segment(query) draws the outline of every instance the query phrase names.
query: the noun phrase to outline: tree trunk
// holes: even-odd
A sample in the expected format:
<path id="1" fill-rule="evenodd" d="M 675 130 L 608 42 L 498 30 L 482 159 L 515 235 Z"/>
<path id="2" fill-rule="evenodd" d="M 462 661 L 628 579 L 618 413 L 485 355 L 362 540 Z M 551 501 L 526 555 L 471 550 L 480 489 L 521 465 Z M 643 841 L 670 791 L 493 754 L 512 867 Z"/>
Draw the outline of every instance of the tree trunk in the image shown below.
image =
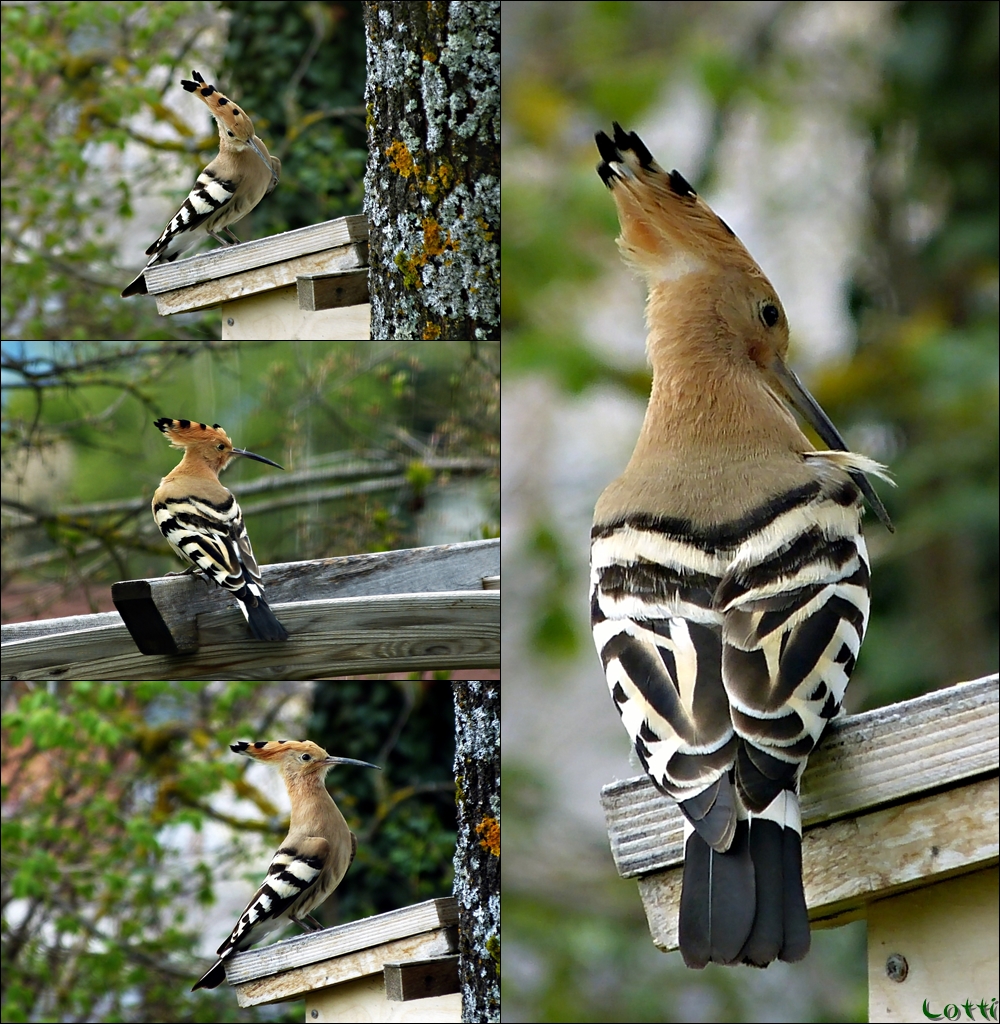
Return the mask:
<path id="1" fill-rule="evenodd" d="M 499 338 L 500 251 L 499 60 L 500 2 L 369 2 L 365 4 L 368 59 L 366 97 L 370 155 L 365 179 L 365 210 L 370 224 L 371 337 L 378 339 L 419 339 L 494 340 Z"/>
<path id="2" fill-rule="evenodd" d="M 499 1022 L 500 905 L 500 802 L 499 683 L 475 682 L 454 682 L 456 740 L 455 775 L 457 788 L 458 830 L 456 846 L 454 891 L 459 911 L 460 980 L 462 991 L 462 1020 L 468 1022 Z"/>

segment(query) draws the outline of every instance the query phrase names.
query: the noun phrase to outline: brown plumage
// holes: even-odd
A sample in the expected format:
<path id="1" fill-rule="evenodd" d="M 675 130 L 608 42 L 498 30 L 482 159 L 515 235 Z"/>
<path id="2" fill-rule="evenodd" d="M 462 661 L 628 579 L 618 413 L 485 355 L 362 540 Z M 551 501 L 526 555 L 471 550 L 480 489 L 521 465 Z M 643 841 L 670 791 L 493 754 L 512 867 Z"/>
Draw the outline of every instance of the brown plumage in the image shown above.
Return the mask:
<path id="1" fill-rule="evenodd" d="M 613 139 L 598 133 L 599 173 L 619 207 L 621 253 L 647 278 L 647 341 L 654 382 L 636 449 L 622 475 L 608 486 L 597 503 L 592 533 L 591 602 L 593 632 L 613 699 L 643 765 L 658 788 L 678 801 L 686 819 L 685 871 L 679 923 L 680 948 L 688 966 L 799 960 L 809 948 L 809 928 L 802 888 L 798 781 L 827 720 L 838 712 L 865 631 L 869 607 L 869 566 L 860 523 L 863 495 L 890 530 L 892 524 L 864 474 L 885 475 L 883 466 L 847 450 L 838 432 L 787 365 L 788 324 L 775 290 L 740 241 L 677 171 L 663 171 L 638 137 L 615 125 Z M 795 405 L 831 450 L 815 451 L 785 403 Z"/>
<path id="2" fill-rule="evenodd" d="M 279 158 L 270 156 L 265 145 L 255 134 L 252 122 L 245 112 L 203 79 L 199 72 L 192 70 L 193 81 L 182 80 L 181 85 L 204 102 L 217 121 L 220 141 L 220 153 L 198 176 L 194 187 L 158 238 L 145 252 L 151 258 L 144 269 L 122 292 L 122 297 L 148 293 L 144 272 L 152 266 L 173 261 L 207 235 L 224 244 L 229 244 L 215 233 L 224 229 L 235 239 L 228 227 L 245 217 L 276 185 L 280 176 L 281 164 Z"/>
<path id="3" fill-rule="evenodd" d="M 291 811 L 289 831 L 272 860 L 265 879 L 250 901 L 230 935 L 217 950 L 218 960 L 191 989 L 217 987 L 225 977 L 225 962 L 234 954 L 250 947 L 275 928 L 292 921 L 308 930 L 303 922 L 340 884 L 355 856 L 357 840 L 323 783 L 328 770 L 339 764 L 379 768 L 367 762 L 332 756 L 312 741 L 238 741 L 230 746 L 232 751 L 273 766 L 280 771 L 290 797 Z"/>

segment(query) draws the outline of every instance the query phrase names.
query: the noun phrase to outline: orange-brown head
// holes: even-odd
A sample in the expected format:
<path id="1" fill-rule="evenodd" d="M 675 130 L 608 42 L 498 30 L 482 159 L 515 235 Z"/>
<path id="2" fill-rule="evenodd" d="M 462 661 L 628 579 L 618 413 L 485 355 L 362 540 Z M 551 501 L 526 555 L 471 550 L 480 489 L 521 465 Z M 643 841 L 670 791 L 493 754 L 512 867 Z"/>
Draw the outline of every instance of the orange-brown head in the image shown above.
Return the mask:
<path id="1" fill-rule="evenodd" d="M 227 467 L 234 457 L 243 456 L 279 468 L 284 468 L 269 459 L 243 449 L 236 449 L 224 429 L 219 424 L 209 425 L 184 419 L 159 418 L 154 424 L 170 441 L 171 447 L 185 451 L 185 458 L 181 464 L 189 471 L 198 466 L 206 467 L 216 476 Z"/>
<path id="2" fill-rule="evenodd" d="M 337 765 L 344 764 L 374 768 L 379 767 L 363 761 L 329 755 L 323 748 L 311 741 L 298 741 L 281 740 L 277 741 L 238 741 L 229 748 L 234 752 L 277 767 L 285 776 L 292 775 L 299 777 L 318 774 L 322 779 L 328 770 Z"/>
<path id="3" fill-rule="evenodd" d="M 634 132 L 625 132 L 616 122 L 613 140 L 602 132 L 595 136 L 603 161 L 597 170 L 617 205 L 621 227 L 618 243 L 625 259 L 646 277 L 649 289 L 647 316 L 650 325 L 649 348 L 655 370 L 660 349 L 669 349 L 672 360 L 679 346 L 692 346 L 684 354 L 737 369 L 748 360 L 770 377 L 775 359 L 784 360 L 788 346 L 788 323 L 775 289 L 730 227 L 712 210 L 678 171 L 665 172 Z"/>
<path id="4" fill-rule="evenodd" d="M 800 412 L 831 450 L 847 451 L 843 438 L 785 361 L 789 344 L 789 328 L 784 309 L 771 283 L 730 227 L 707 205 L 678 171 L 665 172 L 635 132 L 626 132 L 615 122 L 613 138 L 600 131 L 595 137 L 602 160 L 597 169 L 617 205 L 621 229 L 618 244 L 626 260 L 645 276 L 648 286 L 646 317 L 649 329 L 647 348 L 653 371 L 653 396 L 637 452 L 645 441 L 661 453 L 672 447 L 687 456 L 707 439 L 730 455 L 733 466 L 763 459 L 770 453 L 790 452 L 786 465 L 795 470 L 798 455 L 813 449 L 780 400 L 784 398 Z M 891 529 L 887 514 L 862 471 L 850 472 L 879 518 Z"/>
<path id="5" fill-rule="evenodd" d="M 277 180 L 277 175 L 272 165 L 270 155 L 265 155 L 266 149 L 255 136 L 253 124 L 246 112 L 220 92 L 214 85 L 207 83 L 198 71 L 192 70 L 194 81 L 182 80 L 180 84 L 187 91 L 194 93 L 206 104 L 215 119 L 218 126 L 220 138 L 220 149 L 238 152 L 248 148 L 253 150 L 261 159 L 272 175 L 272 189 Z"/>

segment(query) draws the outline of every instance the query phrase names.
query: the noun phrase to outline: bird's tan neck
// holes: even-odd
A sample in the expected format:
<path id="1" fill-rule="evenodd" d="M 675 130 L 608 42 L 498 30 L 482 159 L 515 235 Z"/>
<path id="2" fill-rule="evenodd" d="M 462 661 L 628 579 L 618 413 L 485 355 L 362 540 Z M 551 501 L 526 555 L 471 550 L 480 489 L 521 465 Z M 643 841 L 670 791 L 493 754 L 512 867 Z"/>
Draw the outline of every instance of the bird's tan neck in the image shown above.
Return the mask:
<path id="1" fill-rule="evenodd" d="M 222 467 L 218 463 L 214 463 L 201 454 L 189 449 L 185 451 L 184 455 L 180 463 L 163 479 L 170 480 L 176 477 L 197 477 L 218 482 L 218 475 Z"/>
<path id="2" fill-rule="evenodd" d="M 788 450 L 805 451 L 811 447 L 787 408 L 765 384 L 756 368 L 743 370 L 720 362 L 715 365 L 692 368 L 689 361 L 661 361 L 655 366 L 651 395 L 635 453 L 645 459 L 682 457 L 690 460 L 705 457 L 739 460 L 760 457 L 772 452 Z"/>
<path id="3" fill-rule="evenodd" d="M 295 833 L 316 834 L 315 827 L 318 822 L 336 830 L 340 826 L 347 830 L 346 821 L 325 786 L 323 779 L 317 775 L 310 775 L 303 777 L 285 777 L 292 808 L 289 835 Z"/>
<path id="4" fill-rule="evenodd" d="M 597 522 L 623 510 L 672 516 L 701 525 L 711 525 L 744 515 L 779 494 L 808 482 L 814 474 L 800 454 L 813 448 L 782 401 L 770 390 L 756 367 L 718 356 L 718 348 L 689 352 L 683 339 L 650 338 L 650 350 L 654 371 L 652 391 L 640 435 L 625 471 L 602 495 L 594 515 Z"/>

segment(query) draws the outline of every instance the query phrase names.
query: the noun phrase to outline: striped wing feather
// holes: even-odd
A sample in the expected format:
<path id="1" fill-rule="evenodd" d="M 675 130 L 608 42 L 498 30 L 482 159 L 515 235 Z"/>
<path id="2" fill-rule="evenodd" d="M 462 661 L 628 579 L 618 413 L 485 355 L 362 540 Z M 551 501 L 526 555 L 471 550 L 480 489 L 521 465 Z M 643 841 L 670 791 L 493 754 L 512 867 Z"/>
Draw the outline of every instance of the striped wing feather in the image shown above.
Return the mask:
<path id="1" fill-rule="evenodd" d="M 290 917 L 297 918 L 305 915 L 316 903 L 308 898 L 315 890 L 329 855 L 329 843 L 321 837 L 314 837 L 300 843 L 296 848 L 282 847 L 275 853 L 264 881 L 254 895 L 230 936 L 219 947 L 217 955 L 224 958 L 257 942 L 268 932 L 285 921 L 284 915 L 291 910 Z"/>

